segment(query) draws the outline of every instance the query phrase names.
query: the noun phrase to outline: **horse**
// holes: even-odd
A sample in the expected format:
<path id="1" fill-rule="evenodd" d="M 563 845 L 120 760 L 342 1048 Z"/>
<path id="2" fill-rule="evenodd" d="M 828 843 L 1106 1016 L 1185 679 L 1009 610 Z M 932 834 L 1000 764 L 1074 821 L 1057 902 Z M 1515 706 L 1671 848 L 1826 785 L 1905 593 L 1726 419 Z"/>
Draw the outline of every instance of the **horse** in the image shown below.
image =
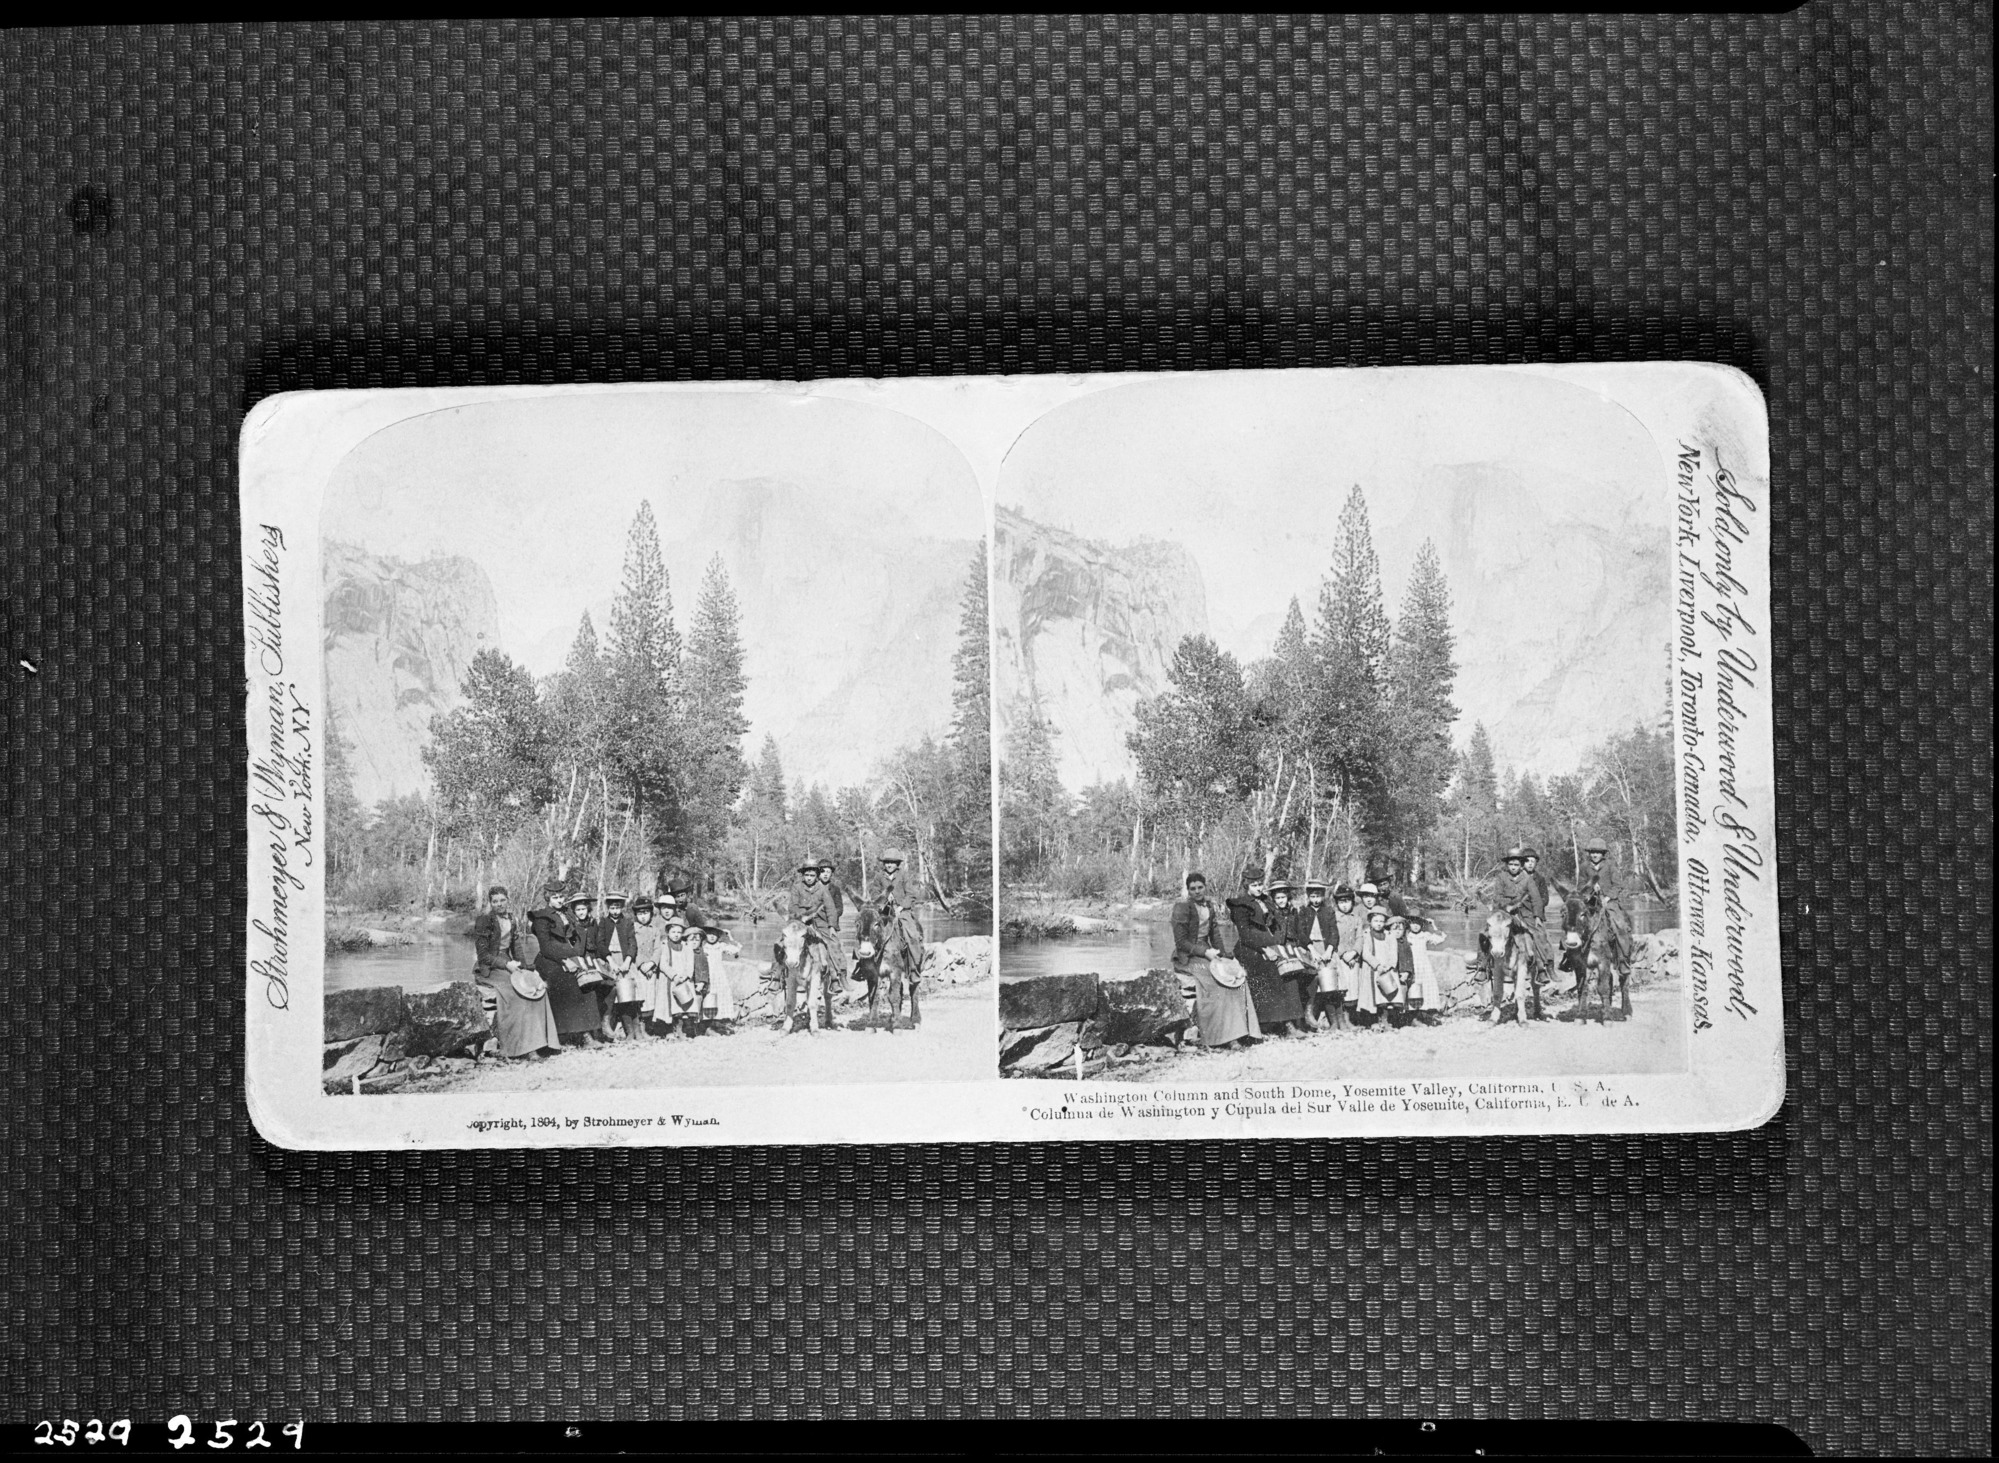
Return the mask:
<path id="1" fill-rule="evenodd" d="M 1578 974 L 1577 995 L 1580 1006 L 1587 1008 L 1587 972 L 1593 968 L 1598 972 L 1599 1022 L 1609 1019 L 1611 983 L 1614 975 L 1619 993 L 1621 1014 L 1616 1019 L 1628 1019 L 1632 1013 L 1628 990 L 1629 971 L 1628 940 L 1622 939 L 1607 905 L 1599 901 L 1584 907 L 1577 929 L 1581 937 L 1582 973 Z"/>
<path id="2" fill-rule="evenodd" d="M 1507 981 L 1511 980 L 1515 1018 L 1522 1024 L 1540 1017 L 1539 993 L 1535 977 L 1532 942 L 1512 914 L 1505 911 L 1496 911 L 1489 915 L 1479 942 L 1493 980 L 1493 1000 L 1489 1016 L 1494 1022 L 1505 1019 L 1505 990 Z"/>
<path id="3" fill-rule="evenodd" d="M 793 1031 L 791 999 L 794 975 L 804 987 L 808 1034 L 816 1034 L 821 1025 L 822 1001 L 826 1003 L 825 1024 L 831 1027 L 830 994 L 825 990 L 829 954 L 822 938 L 801 921 L 791 920 L 783 926 L 773 952 L 775 961 L 780 970 L 786 999 L 786 1032 Z"/>

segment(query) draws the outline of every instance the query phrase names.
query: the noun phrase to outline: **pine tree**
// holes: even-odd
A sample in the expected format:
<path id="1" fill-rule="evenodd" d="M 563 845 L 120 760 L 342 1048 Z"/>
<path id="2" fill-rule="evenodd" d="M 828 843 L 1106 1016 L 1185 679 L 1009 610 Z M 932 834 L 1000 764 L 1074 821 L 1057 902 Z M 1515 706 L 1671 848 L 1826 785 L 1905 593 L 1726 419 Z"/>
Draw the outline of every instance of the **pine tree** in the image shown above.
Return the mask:
<path id="1" fill-rule="evenodd" d="M 961 604 L 958 646 L 953 659 L 953 721 L 949 747 L 953 770 L 952 809 L 953 845 L 975 902 L 982 905 L 992 899 L 991 834 L 992 775 L 987 545 L 981 540 L 968 572 Z"/>
<path id="2" fill-rule="evenodd" d="M 1329 822 L 1341 825 L 1340 844 L 1353 851 L 1393 820 L 1387 801 L 1385 679 L 1391 638 L 1364 496 L 1356 484 L 1339 517 L 1330 569 L 1321 587 L 1311 646 L 1313 667 L 1309 751 L 1321 798 L 1330 801 Z"/>
<path id="3" fill-rule="evenodd" d="M 662 850 L 679 841 L 683 764 L 682 645 L 673 621 L 670 589 L 651 506 L 642 500 L 628 533 L 621 583 L 612 608 L 606 658 L 608 679 L 609 765 L 627 802 L 626 825 L 636 824 L 639 836 Z"/>
<path id="4" fill-rule="evenodd" d="M 791 852 L 786 829 L 789 797 L 780 755 L 773 737 L 766 733 L 755 767 L 751 770 L 740 817 L 748 846 L 747 872 L 752 888 L 762 888 L 774 879 L 781 881 Z"/>
<path id="5" fill-rule="evenodd" d="M 1062 826 L 1068 816 L 1068 798 L 1060 779 L 1054 747 L 1055 732 L 1035 700 L 1008 737 L 1001 768 L 1002 828 L 1002 860 L 1009 874 L 1017 878 L 1034 875 L 1044 870 L 1056 853 Z"/>
<path id="6" fill-rule="evenodd" d="M 730 809 L 734 806 L 750 773 L 741 745 L 750 728 L 744 708 L 747 685 L 738 603 L 719 554 L 706 567 L 686 645 L 684 674 L 691 722 L 686 728 L 688 773 L 686 795 L 688 853 L 698 859 L 711 860 L 727 832 Z"/>
<path id="7" fill-rule="evenodd" d="M 1434 544 L 1426 539 L 1417 553 L 1394 632 L 1387 684 L 1392 820 L 1396 840 L 1406 851 L 1413 877 L 1421 879 L 1422 848 L 1437 823 L 1455 764 L 1450 733 L 1459 711 L 1452 700 L 1456 674 L 1449 591 Z"/>
<path id="8" fill-rule="evenodd" d="M 326 721 L 324 789 L 325 807 L 324 843 L 330 871 L 341 874 L 350 871 L 357 859 L 367 820 L 354 789 L 351 760 L 353 747 L 342 734 L 339 716 L 329 704 Z"/>

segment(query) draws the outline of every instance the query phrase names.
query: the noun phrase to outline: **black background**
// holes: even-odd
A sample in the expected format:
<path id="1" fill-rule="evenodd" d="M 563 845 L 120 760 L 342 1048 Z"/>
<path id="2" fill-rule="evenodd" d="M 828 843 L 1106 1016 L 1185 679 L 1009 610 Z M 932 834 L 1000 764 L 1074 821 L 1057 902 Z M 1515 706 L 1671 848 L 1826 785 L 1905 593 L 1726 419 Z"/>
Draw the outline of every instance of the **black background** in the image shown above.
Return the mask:
<path id="1" fill-rule="evenodd" d="M 1838 5 L 1769 18 L 717 24 L 10 32 L 0 37 L 0 432 L 4 517 L 6 1404 L 14 1416 L 403 1419 L 859 1414 L 1319 1413 L 1776 1420 L 1826 1451 L 1989 1448 L 1992 135 L 1989 7 Z M 1695 1138 L 315 1156 L 270 1149 L 243 1108 L 243 656 L 234 439 L 249 405 L 290 387 L 1634 358 L 1716 359 L 1750 371 L 1769 395 L 1772 436 L 1778 792 L 1790 1101 L 1760 1132 Z"/>

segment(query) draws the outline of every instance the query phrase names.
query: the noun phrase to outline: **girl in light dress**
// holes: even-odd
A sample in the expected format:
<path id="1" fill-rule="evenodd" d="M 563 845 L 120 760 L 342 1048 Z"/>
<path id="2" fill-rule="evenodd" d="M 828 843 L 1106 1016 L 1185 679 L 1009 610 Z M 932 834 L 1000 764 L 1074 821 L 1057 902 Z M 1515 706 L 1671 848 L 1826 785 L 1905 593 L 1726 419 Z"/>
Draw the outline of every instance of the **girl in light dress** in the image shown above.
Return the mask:
<path id="1" fill-rule="evenodd" d="M 1442 990 L 1430 952 L 1432 947 L 1442 943 L 1444 937 L 1419 916 L 1411 915 L 1406 921 L 1392 921 L 1405 924 L 1403 943 L 1407 957 L 1404 963 L 1404 1002 L 1413 1019 L 1431 1026 L 1440 1025 L 1443 1003 Z"/>

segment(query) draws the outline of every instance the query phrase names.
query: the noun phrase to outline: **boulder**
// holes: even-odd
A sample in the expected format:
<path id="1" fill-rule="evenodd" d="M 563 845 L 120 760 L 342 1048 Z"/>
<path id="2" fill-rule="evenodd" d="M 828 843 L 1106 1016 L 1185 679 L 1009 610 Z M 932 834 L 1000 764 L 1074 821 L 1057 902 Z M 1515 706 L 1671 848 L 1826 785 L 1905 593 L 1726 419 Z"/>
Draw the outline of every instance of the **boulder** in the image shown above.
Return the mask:
<path id="1" fill-rule="evenodd" d="M 1000 1025 L 1007 1030 L 1030 1030 L 1083 1021 L 1095 1016 L 1099 1003 L 1098 977 L 1094 974 L 1062 974 L 1001 979 L 999 989 Z"/>
<path id="2" fill-rule="evenodd" d="M 346 1094 L 352 1091 L 354 1078 L 363 1076 L 379 1064 L 381 1051 L 385 1038 L 380 1035 L 370 1035 L 342 1045 L 341 1054 L 322 1070 L 323 1089 L 330 1094 Z"/>
<path id="3" fill-rule="evenodd" d="M 403 988 L 395 985 L 379 985 L 327 992 L 325 999 L 325 1026 L 323 1040 L 328 1043 L 344 1042 L 358 1037 L 391 1032 L 403 1025 L 406 1000 Z"/>
<path id="4" fill-rule="evenodd" d="M 990 936 L 961 936 L 926 946 L 923 972 L 924 978 L 936 985 L 959 985 L 975 983 L 988 977 L 992 969 L 993 942 Z"/>
<path id="5" fill-rule="evenodd" d="M 1083 1040 L 1086 1022 L 1068 1022 L 1046 1028 L 1034 1034 L 1034 1041 L 1017 1043 L 1011 1058 L 1003 1057 L 1003 1069 L 1023 1073 L 1037 1073 L 1073 1061 L 1074 1053 Z"/>
<path id="6" fill-rule="evenodd" d="M 490 1034 L 491 1028 L 475 982 L 454 982 L 428 990 L 408 992 L 406 1000 L 406 1015 L 402 1030 L 405 1038 L 404 1050 L 411 1055 L 447 1055 Z"/>
<path id="7" fill-rule="evenodd" d="M 1100 977 L 1099 985 L 1101 1003 L 1098 1018 L 1105 1043 L 1134 1045 L 1166 1042 L 1187 1028 L 1193 1013 L 1181 993 L 1178 976 L 1171 970 L 1155 969 L 1132 975 Z"/>
<path id="8" fill-rule="evenodd" d="M 359 1091 L 363 1094 L 374 1094 L 393 1090 L 408 1084 L 411 1075 L 402 1069 L 377 1073 L 361 1079 Z"/>

